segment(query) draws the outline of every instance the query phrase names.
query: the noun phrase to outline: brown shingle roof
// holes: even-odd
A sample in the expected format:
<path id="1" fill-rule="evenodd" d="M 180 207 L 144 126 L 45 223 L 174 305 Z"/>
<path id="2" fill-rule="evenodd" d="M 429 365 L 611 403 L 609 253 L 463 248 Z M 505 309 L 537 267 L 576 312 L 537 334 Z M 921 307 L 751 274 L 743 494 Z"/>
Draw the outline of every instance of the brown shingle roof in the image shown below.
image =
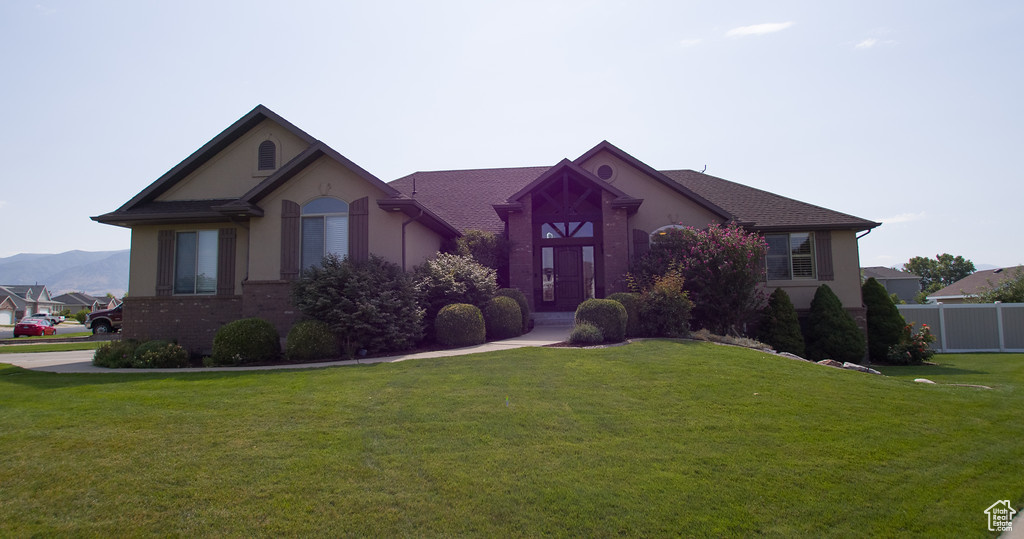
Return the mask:
<path id="1" fill-rule="evenodd" d="M 1013 267 L 978 271 L 948 286 L 928 295 L 928 298 L 937 300 L 957 298 L 968 296 L 978 296 L 983 292 L 1015 277 L 1018 272 L 1024 271 L 1024 265 Z"/>
<path id="2" fill-rule="evenodd" d="M 912 273 L 898 270 L 882 266 L 877 266 L 873 267 L 865 267 L 861 269 L 862 273 L 865 278 L 870 278 L 890 280 L 920 280 L 921 277 Z"/>

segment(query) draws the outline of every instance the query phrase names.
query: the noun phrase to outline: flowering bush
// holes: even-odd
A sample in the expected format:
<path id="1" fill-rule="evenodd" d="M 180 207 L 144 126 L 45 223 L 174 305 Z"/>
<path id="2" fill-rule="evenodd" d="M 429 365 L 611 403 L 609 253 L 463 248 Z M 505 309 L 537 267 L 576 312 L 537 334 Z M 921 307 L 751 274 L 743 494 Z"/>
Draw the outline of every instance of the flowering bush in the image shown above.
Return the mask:
<path id="1" fill-rule="evenodd" d="M 444 253 L 440 253 L 415 269 L 414 284 L 419 304 L 424 310 L 424 320 L 428 336 L 434 334 L 433 324 L 439 311 L 448 304 L 465 303 L 483 309 L 497 291 L 496 271 L 481 264 L 471 257 Z"/>
<path id="2" fill-rule="evenodd" d="M 673 265 L 678 267 L 685 281 L 685 288 L 694 304 L 693 317 L 695 324 L 720 334 L 740 332 L 747 323 L 757 319 L 766 297 L 758 285 L 764 281 L 763 259 L 767 251 L 767 245 L 763 237 L 733 223 L 725 226 L 714 224 L 702 230 L 690 227 L 667 230 L 655 238 L 647 255 L 636 261 L 628 278 L 634 290 L 638 292 L 651 287 L 656 276 L 665 275 Z"/>
<path id="3" fill-rule="evenodd" d="M 920 331 L 915 333 L 913 329 L 914 323 L 905 324 L 899 343 L 889 348 L 888 359 L 891 364 L 898 365 L 919 365 L 931 358 L 936 353 L 929 346 L 936 340 L 927 324 L 922 324 Z"/>

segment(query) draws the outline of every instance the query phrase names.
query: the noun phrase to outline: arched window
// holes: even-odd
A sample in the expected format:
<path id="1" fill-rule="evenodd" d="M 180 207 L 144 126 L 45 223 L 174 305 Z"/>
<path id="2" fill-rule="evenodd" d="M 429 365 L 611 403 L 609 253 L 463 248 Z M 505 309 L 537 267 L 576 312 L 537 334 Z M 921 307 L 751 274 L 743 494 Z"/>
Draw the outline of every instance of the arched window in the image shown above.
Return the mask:
<path id="1" fill-rule="evenodd" d="M 258 170 L 273 170 L 277 168 L 276 163 L 276 144 L 270 140 L 265 140 L 259 145 L 258 152 Z"/>
<path id="2" fill-rule="evenodd" d="M 349 206 L 346 202 L 336 198 L 328 197 L 319 197 L 302 206 L 301 213 L 301 266 L 303 270 L 320 264 L 323 258 L 330 253 L 344 259 L 348 254 L 348 218 Z"/>

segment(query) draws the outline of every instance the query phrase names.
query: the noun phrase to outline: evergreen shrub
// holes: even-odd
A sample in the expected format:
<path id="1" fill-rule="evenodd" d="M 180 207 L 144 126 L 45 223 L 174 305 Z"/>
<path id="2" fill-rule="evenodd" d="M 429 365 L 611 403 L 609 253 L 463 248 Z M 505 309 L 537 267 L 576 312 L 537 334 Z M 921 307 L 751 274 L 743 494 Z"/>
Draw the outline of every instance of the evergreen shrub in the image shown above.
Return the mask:
<path id="1" fill-rule="evenodd" d="M 132 368 L 181 368 L 188 367 L 190 363 L 188 351 L 176 343 L 164 340 L 152 340 L 141 343 L 134 351 L 132 357 Z"/>
<path id="2" fill-rule="evenodd" d="M 485 322 L 487 340 L 500 340 L 522 335 L 522 318 L 519 305 L 514 299 L 504 296 L 496 296 L 487 303 L 482 311 Z"/>
<path id="3" fill-rule="evenodd" d="M 812 300 L 808 318 L 805 342 L 807 357 L 816 361 L 826 359 L 857 363 L 862 362 L 866 351 L 865 337 L 854 319 L 842 306 L 841 302 L 828 285 L 819 286 Z"/>
<path id="4" fill-rule="evenodd" d="M 640 294 L 636 293 L 627 293 L 622 292 L 609 295 L 607 299 L 613 300 L 622 304 L 626 310 L 627 314 L 627 323 L 625 333 L 626 338 L 638 337 L 642 335 L 642 327 L 640 319 Z"/>
<path id="5" fill-rule="evenodd" d="M 576 345 L 594 345 L 601 344 L 604 340 L 601 330 L 593 324 L 586 322 L 582 322 L 575 325 L 569 337 L 569 343 Z"/>
<path id="6" fill-rule="evenodd" d="M 106 342 L 96 349 L 92 362 L 94 366 L 110 368 L 131 368 L 135 349 L 141 344 L 135 340 L 127 339 L 125 340 L 115 340 Z"/>
<path id="7" fill-rule="evenodd" d="M 330 358 L 335 358 L 339 356 L 339 349 L 336 337 L 326 323 L 318 320 L 305 320 L 297 323 L 289 330 L 286 340 L 285 356 L 290 361 L 312 361 Z"/>
<path id="8" fill-rule="evenodd" d="M 906 322 L 883 285 L 873 278 L 869 278 L 862 286 L 862 296 L 866 309 L 869 357 L 873 361 L 884 362 L 888 360 L 889 350 L 898 344 L 904 335 L 904 329 Z"/>
<path id="9" fill-rule="evenodd" d="M 269 362 L 279 359 L 281 350 L 279 334 L 274 326 L 268 321 L 264 319 L 253 317 L 233 321 L 221 327 L 214 336 L 212 355 L 204 362 L 209 366 L 240 365 Z"/>
<path id="10" fill-rule="evenodd" d="M 777 288 L 769 297 L 759 328 L 758 340 L 770 346 L 778 352 L 786 352 L 803 357 L 805 353 L 805 345 L 796 310 L 787 292 L 781 288 Z"/>
<path id="11" fill-rule="evenodd" d="M 415 269 L 414 281 L 419 304 L 424 310 L 424 319 L 427 325 L 427 334 L 431 335 L 430 325 L 441 309 L 447 305 L 459 303 L 471 304 L 481 310 L 493 296 L 498 288 L 495 271 L 481 264 L 469 256 L 444 253 L 440 253 Z"/>
<path id="12" fill-rule="evenodd" d="M 516 301 L 520 309 L 522 321 L 522 326 L 521 330 L 523 334 L 529 331 L 529 326 L 531 311 L 525 295 L 522 291 L 512 288 L 501 288 L 496 293 L 497 296 L 502 296 L 509 297 Z"/>
<path id="13" fill-rule="evenodd" d="M 598 328 L 606 342 L 620 342 L 624 340 L 628 315 L 624 306 L 619 302 L 609 299 L 588 299 L 580 304 L 575 313 L 575 324 L 588 323 Z"/>
<path id="14" fill-rule="evenodd" d="M 445 306 L 439 310 L 435 321 L 436 335 L 436 341 L 443 345 L 458 347 L 475 345 L 484 343 L 486 339 L 486 328 L 482 312 L 474 305 L 462 303 L 458 303 Z"/>

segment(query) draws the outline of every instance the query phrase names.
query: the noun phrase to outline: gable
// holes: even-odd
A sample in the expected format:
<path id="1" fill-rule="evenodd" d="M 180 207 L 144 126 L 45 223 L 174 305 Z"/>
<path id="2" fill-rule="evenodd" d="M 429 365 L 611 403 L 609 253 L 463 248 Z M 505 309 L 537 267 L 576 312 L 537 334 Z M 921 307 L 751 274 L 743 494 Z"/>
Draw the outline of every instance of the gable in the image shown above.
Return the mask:
<path id="1" fill-rule="evenodd" d="M 239 198 L 283 165 L 298 155 L 308 147 L 308 143 L 269 117 L 250 129 L 217 153 L 208 157 L 197 169 L 177 181 L 154 200 L 159 202 L 197 200 L 230 199 Z M 267 141 L 272 142 L 277 153 L 274 160 L 277 166 L 268 170 L 259 170 L 260 145 Z"/>

